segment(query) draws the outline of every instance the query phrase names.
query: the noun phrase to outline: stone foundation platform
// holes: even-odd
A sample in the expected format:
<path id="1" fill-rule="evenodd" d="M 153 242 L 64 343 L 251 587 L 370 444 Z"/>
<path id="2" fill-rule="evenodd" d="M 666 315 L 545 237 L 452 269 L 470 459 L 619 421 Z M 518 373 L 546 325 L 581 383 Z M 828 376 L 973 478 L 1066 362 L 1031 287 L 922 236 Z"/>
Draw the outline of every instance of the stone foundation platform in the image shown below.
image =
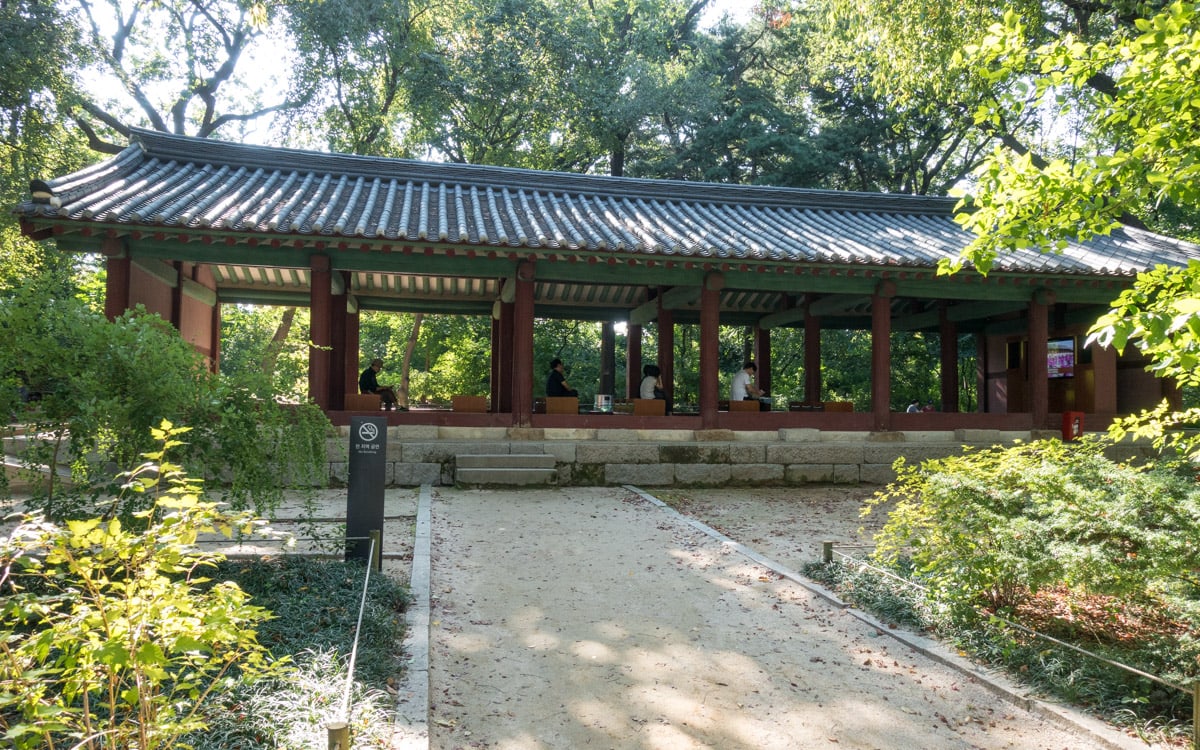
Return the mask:
<path id="1" fill-rule="evenodd" d="M 597 486 L 630 484 L 649 487 L 788 486 L 812 483 L 885 484 L 895 478 L 893 463 L 902 456 L 909 463 L 960 454 L 966 446 L 978 448 L 1061 436 L 1057 431 L 1005 431 L 990 429 L 959 429 L 948 431 L 841 432 L 802 428 L 772 431 L 455 427 L 431 425 L 400 425 L 387 428 L 386 483 L 391 486 L 454 485 L 456 456 L 475 454 L 548 454 L 554 456 L 559 486 Z M 335 485 L 347 482 L 348 427 L 343 426 L 329 442 L 330 479 Z M 1133 444 L 1119 447 L 1122 460 L 1148 455 L 1149 447 Z"/>

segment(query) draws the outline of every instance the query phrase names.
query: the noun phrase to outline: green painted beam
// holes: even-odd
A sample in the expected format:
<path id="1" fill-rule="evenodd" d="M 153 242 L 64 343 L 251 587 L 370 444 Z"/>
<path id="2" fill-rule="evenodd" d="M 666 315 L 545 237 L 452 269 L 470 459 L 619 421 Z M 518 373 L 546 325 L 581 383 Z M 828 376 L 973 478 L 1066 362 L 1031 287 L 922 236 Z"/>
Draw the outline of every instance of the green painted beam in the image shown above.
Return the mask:
<path id="1" fill-rule="evenodd" d="M 870 303 L 870 297 L 859 295 L 829 295 L 813 302 L 809 305 L 809 310 L 812 315 L 823 318 L 827 316 L 849 312 L 852 307 Z"/>
<path id="2" fill-rule="evenodd" d="M 662 296 L 662 307 L 671 310 L 679 310 L 693 304 L 700 298 L 701 290 L 699 286 L 685 286 L 683 287 L 673 287 L 665 291 Z M 630 311 L 628 315 L 628 320 L 631 324 L 644 325 L 657 319 L 658 311 L 658 299 L 651 299 Z"/>
<path id="3" fill-rule="evenodd" d="M 309 307 L 311 303 L 311 296 L 306 292 L 301 293 L 293 292 L 281 292 L 257 290 L 222 289 L 217 296 L 221 304 L 247 304 L 294 307 Z"/>
<path id="4" fill-rule="evenodd" d="M 191 298 L 210 306 L 217 304 L 218 298 L 215 292 L 199 283 L 185 277 L 180 285 L 182 293 Z"/>
<path id="5" fill-rule="evenodd" d="M 995 301 L 959 304 L 948 307 L 946 314 L 947 319 L 956 323 L 973 320 L 990 318 L 1011 312 L 1027 309 L 1029 303 L 1025 301 Z M 893 319 L 893 328 L 900 330 L 911 330 L 933 328 L 939 326 L 940 316 L 937 310 L 925 312 Z"/>
<path id="6" fill-rule="evenodd" d="M 764 330 L 769 330 L 776 327 L 787 326 L 803 322 L 806 314 L 804 307 L 795 307 L 765 315 L 758 320 L 757 325 Z"/>
<path id="7" fill-rule="evenodd" d="M 420 299 L 397 299 L 373 297 L 369 298 L 359 297 L 359 310 L 366 310 L 386 312 L 415 313 L 454 315 L 469 315 L 487 317 L 492 315 L 493 302 L 443 301 Z"/>

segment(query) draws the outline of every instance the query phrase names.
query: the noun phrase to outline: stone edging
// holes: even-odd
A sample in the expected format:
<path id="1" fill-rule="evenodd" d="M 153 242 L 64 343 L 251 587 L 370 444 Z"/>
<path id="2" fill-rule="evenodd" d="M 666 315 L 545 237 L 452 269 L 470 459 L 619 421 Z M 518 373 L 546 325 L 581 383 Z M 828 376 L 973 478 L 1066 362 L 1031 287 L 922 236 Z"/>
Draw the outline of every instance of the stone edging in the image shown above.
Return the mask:
<path id="1" fill-rule="evenodd" d="M 937 641 L 885 624 L 866 612 L 852 608 L 833 592 L 750 548 L 739 543 L 700 521 L 684 515 L 652 495 L 633 485 L 625 485 L 627 489 L 684 523 L 698 530 L 752 561 L 797 584 L 870 626 L 914 650 L 975 680 L 999 697 L 1037 715 L 1062 728 L 1087 734 L 1106 750 L 1145 750 L 1147 744 L 1135 738 L 1128 737 L 1104 722 L 1069 707 L 1044 701 L 1027 693 L 1024 688 L 997 671 L 982 669 Z"/>
<path id="2" fill-rule="evenodd" d="M 428 722 L 429 714 L 429 648 L 431 604 L 432 491 L 430 485 L 421 485 L 419 492 L 409 587 L 410 600 L 406 610 L 406 631 L 403 649 L 408 659 L 408 667 L 398 689 L 395 726 L 391 746 L 392 750 L 428 750 L 430 738 Z"/>

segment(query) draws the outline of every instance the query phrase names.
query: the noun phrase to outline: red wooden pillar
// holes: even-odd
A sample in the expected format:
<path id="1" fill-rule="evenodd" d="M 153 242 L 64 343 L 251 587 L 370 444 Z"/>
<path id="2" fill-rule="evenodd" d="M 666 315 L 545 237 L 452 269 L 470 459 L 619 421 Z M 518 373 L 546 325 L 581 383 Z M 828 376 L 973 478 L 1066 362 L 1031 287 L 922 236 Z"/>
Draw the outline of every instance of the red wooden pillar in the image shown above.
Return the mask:
<path id="1" fill-rule="evenodd" d="M 347 297 L 347 311 L 345 317 L 345 350 L 344 371 L 345 393 L 358 393 L 358 378 L 365 366 L 360 366 L 360 348 L 361 344 L 360 329 L 360 314 L 357 306 Z"/>
<path id="2" fill-rule="evenodd" d="M 514 413 L 513 401 L 515 368 L 514 352 L 516 304 L 501 302 L 500 309 L 499 332 L 500 364 L 498 369 L 500 381 L 497 387 L 500 400 L 498 407 L 493 406 L 493 411 L 501 413 Z M 532 328 L 529 335 L 532 337 Z"/>
<path id="3" fill-rule="evenodd" d="M 669 309 L 662 307 L 662 294 L 660 289 L 657 325 L 658 329 L 658 349 L 656 362 L 661 371 L 661 376 L 668 403 L 674 403 L 674 329 L 673 312 Z"/>
<path id="4" fill-rule="evenodd" d="M 1093 413 L 1115 414 L 1117 410 L 1117 354 L 1115 348 L 1109 347 L 1102 347 L 1097 344 L 1092 344 L 1091 349 L 1093 389 Z"/>
<path id="5" fill-rule="evenodd" d="M 314 254 L 310 259 L 310 334 L 312 341 L 309 351 L 309 397 L 323 410 L 330 409 L 331 324 L 332 303 L 331 286 L 331 264 L 328 256 Z"/>
<path id="6" fill-rule="evenodd" d="M 106 283 L 105 316 L 111 321 L 119 317 L 129 308 L 131 276 L 131 261 L 120 239 L 109 238 L 103 241 L 101 250 L 106 259 Z"/>
<path id="7" fill-rule="evenodd" d="M 758 386 L 766 393 L 771 394 L 771 341 L 770 330 L 754 326 L 754 357 L 757 367 L 757 378 Z"/>
<path id="8" fill-rule="evenodd" d="M 957 327 L 947 316 L 947 304 L 942 302 L 939 309 L 940 376 L 940 395 L 942 411 L 955 413 L 959 412 L 959 384 Z"/>
<path id="9" fill-rule="evenodd" d="M 598 393 L 606 395 L 616 396 L 615 383 L 615 331 L 614 324 L 610 321 L 603 321 L 601 331 L 600 368 L 599 388 Z"/>
<path id="10" fill-rule="evenodd" d="M 218 299 L 213 305 L 211 309 L 211 323 L 209 349 L 210 353 L 209 362 L 209 368 L 211 372 L 215 373 L 219 372 L 220 357 L 221 327 L 221 304 Z"/>
<path id="11" fill-rule="evenodd" d="M 975 377 L 977 400 L 975 408 L 977 412 L 986 413 L 991 410 L 987 373 L 987 337 L 981 333 L 974 334 L 975 351 L 977 352 Z"/>
<path id="12" fill-rule="evenodd" d="M 347 345 L 347 312 L 348 306 L 347 289 L 349 285 L 349 273 L 344 271 L 338 271 L 341 283 L 338 284 L 339 294 L 331 294 L 330 318 L 331 330 L 330 405 L 330 409 L 344 409 L 344 396 L 347 390 L 347 380 L 346 376 L 347 362 L 350 357 Z"/>
<path id="13" fill-rule="evenodd" d="M 514 426 L 526 427 L 532 425 L 533 360 L 534 292 L 535 267 L 533 261 L 523 261 L 518 266 L 516 277 L 516 294 L 514 303 L 513 358 L 512 408 Z"/>
<path id="14" fill-rule="evenodd" d="M 890 429 L 891 416 L 890 399 L 890 359 L 891 301 L 895 294 L 895 283 L 890 281 L 881 281 L 871 298 L 872 320 L 872 354 L 871 369 L 873 430 L 882 431 Z"/>
<path id="15" fill-rule="evenodd" d="M 712 429 L 717 426 L 719 387 L 718 381 L 719 359 L 719 314 L 720 292 L 724 284 L 724 277 L 718 273 L 710 273 L 705 278 L 701 289 L 700 306 L 700 381 L 699 392 L 701 429 Z"/>
<path id="16" fill-rule="evenodd" d="M 501 361 L 500 319 L 502 303 L 498 300 L 493 305 L 493 311 L 490 317 L 490 342 L 489 381 L 489 399 L 492 411 L 497 412 L 501 411 L 500 407 L 501 401 L 500 391 L 502 380 L 500 371 Z"/>
<path id="17" fill-rule="evenodd" d="M 642 326 L 630 323 L 627 327 L 627 369 L 626 388 L 627 398 L 637 398 L 640 394 L 640 385 L 642 377 Z"/>
<path id="18" fill-rule="evenodd" d="M 1054 304 L 1054 293 L 1046 290 L 1039 290 L 1033 294 L 1029 307 L 1028 356 L 1029 388 L 1033 425 L 1034 429 L 1046 429 L 1048 425 L 1048 364 L 1047 360 L 1048 346 L 1049 306 Z"/>
<path id="19" fill-rule="evenodd" d="M 821 324 L 819 318 L 808 313 L 809 303 L 806 299 L 805 305 L 804 328 L 804 400 L 809 403 L 820 403 L 822 399 L 821 388 Z"/>
<path id="20" fill-rule="evenodd" d="M 174 272 L 174 285 L 170 290 L 170 323 L 177 331 L 184 332 L 185 328 L 183 317 L 184 264 L 178 260 L 168 263 Z"/>

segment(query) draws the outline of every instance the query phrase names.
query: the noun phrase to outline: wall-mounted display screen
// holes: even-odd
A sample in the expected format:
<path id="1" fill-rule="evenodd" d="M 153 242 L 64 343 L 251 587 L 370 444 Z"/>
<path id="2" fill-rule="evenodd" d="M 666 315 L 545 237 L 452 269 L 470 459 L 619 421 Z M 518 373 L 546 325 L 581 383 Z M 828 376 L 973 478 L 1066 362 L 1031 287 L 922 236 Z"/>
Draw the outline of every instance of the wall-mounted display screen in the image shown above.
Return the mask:
<path id="1" fill-rule="evenodd" d="M 1057 338 L 1048 340 L 1047 355 L 1047 374 L 1049 378 L 1068 378 L 1074 376 L 1076 357 L 1074 338 Z"/>

